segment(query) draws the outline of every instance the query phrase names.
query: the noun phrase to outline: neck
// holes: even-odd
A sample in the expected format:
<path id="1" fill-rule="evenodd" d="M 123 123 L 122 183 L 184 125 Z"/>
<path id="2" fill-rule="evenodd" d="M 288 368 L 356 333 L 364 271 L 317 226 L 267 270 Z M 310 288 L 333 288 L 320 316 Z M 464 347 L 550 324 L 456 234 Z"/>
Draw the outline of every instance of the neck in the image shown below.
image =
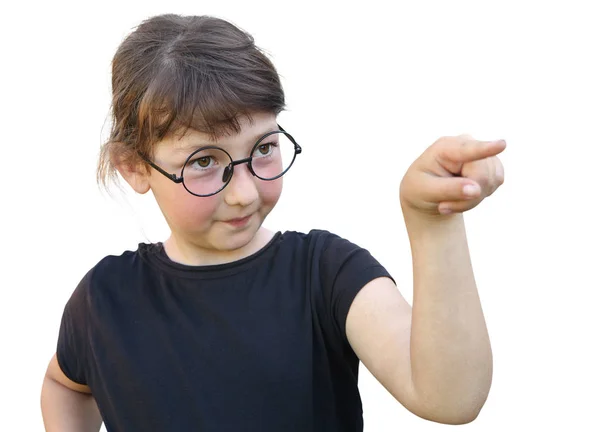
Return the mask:
<path id="1" fill-rule="evenodd" d="M 209 245 L 200 245 L 191 243 L 172 233 L 167 240 L 163 243 L 167 256 L 173 261 L 182 264 L 192 266 L 200 266 L 224 264 L 242 259 L 256 253 L 270 242 L 275 233 L 261 226 L 250 242 L 242 247 L 234 250 L 221 250 Z"/>

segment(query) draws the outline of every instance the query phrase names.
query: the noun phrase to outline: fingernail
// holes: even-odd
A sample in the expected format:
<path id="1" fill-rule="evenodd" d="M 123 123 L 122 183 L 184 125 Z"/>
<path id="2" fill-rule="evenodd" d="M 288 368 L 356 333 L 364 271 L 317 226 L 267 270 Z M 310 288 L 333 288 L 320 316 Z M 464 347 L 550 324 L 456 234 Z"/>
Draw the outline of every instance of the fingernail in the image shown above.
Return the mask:
<path id="1" fill-rule="evenodd" d="M 443 207 L 439 210 L 440 214 L 445 215 L 451 214 L 452 212 L 451 208 L 447 207 Z"/>
<path id="2" fill-rule="evenodd" d="M 466 196 L 471 197 L 476 196 L 478 192 L 478 188 L 474 185 L 470 184 L 463 187 L 463 194 Z"/>

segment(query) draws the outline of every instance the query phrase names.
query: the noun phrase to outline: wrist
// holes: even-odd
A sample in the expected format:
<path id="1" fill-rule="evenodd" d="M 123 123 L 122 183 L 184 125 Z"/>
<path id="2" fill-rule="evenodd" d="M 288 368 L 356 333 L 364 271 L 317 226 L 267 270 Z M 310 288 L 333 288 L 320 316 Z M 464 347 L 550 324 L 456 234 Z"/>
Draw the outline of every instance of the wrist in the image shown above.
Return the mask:
<path id="1" fill-rule="evenodd" d="M 459 238 L 465 235 L 465 230 L 464 221 L 462 213 L 456 213 L 448 215 L 433 214 L 422 211 L 406 205 L 402 205 L 402 210 L 406 228 L 412 246 L 431 244 L 435 244 L 439 246 L 443 243 L 455 241 Z"/>
<path id="2" fill-rule="evenodd" d="M 432 224 L 438 226 L 439 224 L 443 224 L 453 220 L 462 219 L 462 213 L 440 214 L 436 208 L 426 209 L 421 209 L 416 207 L 412 204 L 408 203 L 404 200 L 400 200 L 401 208 L 406 223 L 424 225 L 428 225 Z"/>

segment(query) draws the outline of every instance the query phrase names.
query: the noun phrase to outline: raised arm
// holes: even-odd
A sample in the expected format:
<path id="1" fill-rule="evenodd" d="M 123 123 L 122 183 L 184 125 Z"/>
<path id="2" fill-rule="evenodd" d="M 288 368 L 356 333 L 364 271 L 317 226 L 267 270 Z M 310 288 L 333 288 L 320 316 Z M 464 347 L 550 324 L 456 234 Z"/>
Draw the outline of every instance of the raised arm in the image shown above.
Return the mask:
<path id="1" fill-rule="evenodd" d="M 454 137 L 440 140 L 426 151 L 411 167 L 404 178 L 401 190 L 401 202 L 411 247 L 413 263 L 413 308 L 406 302 L 391 280 L 384 278 L 374 279 L 358 293 L 349 311 L 346 328 L 349 341 L 362 362 L 396 399 L 412 412 L 424 418 L 441 423 L 460 424 L 469 422 L 476 418 L 489 393 L 492 376 L 492 351 L 471 265 L 462 212 L 474 207 L 503 183 L 503 168 L 495 155 L 504 149 L 505 142 L 483 143 L 464 137 Z"/>

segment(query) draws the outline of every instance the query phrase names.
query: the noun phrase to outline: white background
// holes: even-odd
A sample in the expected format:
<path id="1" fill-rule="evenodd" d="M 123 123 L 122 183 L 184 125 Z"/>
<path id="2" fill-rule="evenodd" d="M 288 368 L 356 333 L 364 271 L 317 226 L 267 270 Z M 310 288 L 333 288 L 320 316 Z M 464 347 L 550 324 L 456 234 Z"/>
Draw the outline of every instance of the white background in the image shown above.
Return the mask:
<path id="1" fill-rule="evenodd" d="M 411 256 L 398 201 L 398 185 L 409 164 L 439 136 L 467 133 L 481 139 L 505 138 L 509 146 L 502 156 L 507 182 L 494 195 L 465 215 L 473 263 L 494 351 L 494 382 L 487 402 L 476 422 L 461 427 L 464 431 L 600 430 L 597 412 L 600 401 L 599 306 L 599 186 L 598 173 L 600 101 L 600 16 L 593 2 L 474 1 L 364 2 L 168 1 L 24 2 L 17 6 L 1 6 L 1 161 L 0 362 L 0 431 L 42 431 L 39 395 L 46 366 L 54 350 L 63 306 L 81 277 L 103 256 L 136 248 L 138 242 L 163 240 L 168 232 L 151 195 L 140 197 L 116 191 L 113 199 L 101 194 L 95 183 L 95 167 L 99 146 L 109 131 L 110 61 L 120 41 L 140 20 L 159 13 L 210 14 L 225 18 L 249 31 L 270 55 L 283 78 L 288 107 L 279 120 L 305 149 L 285 180 L 284 194 L 265 226 L 278 230 L 328 229 L 369 249 L 392 273 L 405 296 L 412 302 Z M 364 403 L 365 431 L 434 431 L 450 428 L 415 417 L 399 404 L 362 368 L 360 386 Z"/>

